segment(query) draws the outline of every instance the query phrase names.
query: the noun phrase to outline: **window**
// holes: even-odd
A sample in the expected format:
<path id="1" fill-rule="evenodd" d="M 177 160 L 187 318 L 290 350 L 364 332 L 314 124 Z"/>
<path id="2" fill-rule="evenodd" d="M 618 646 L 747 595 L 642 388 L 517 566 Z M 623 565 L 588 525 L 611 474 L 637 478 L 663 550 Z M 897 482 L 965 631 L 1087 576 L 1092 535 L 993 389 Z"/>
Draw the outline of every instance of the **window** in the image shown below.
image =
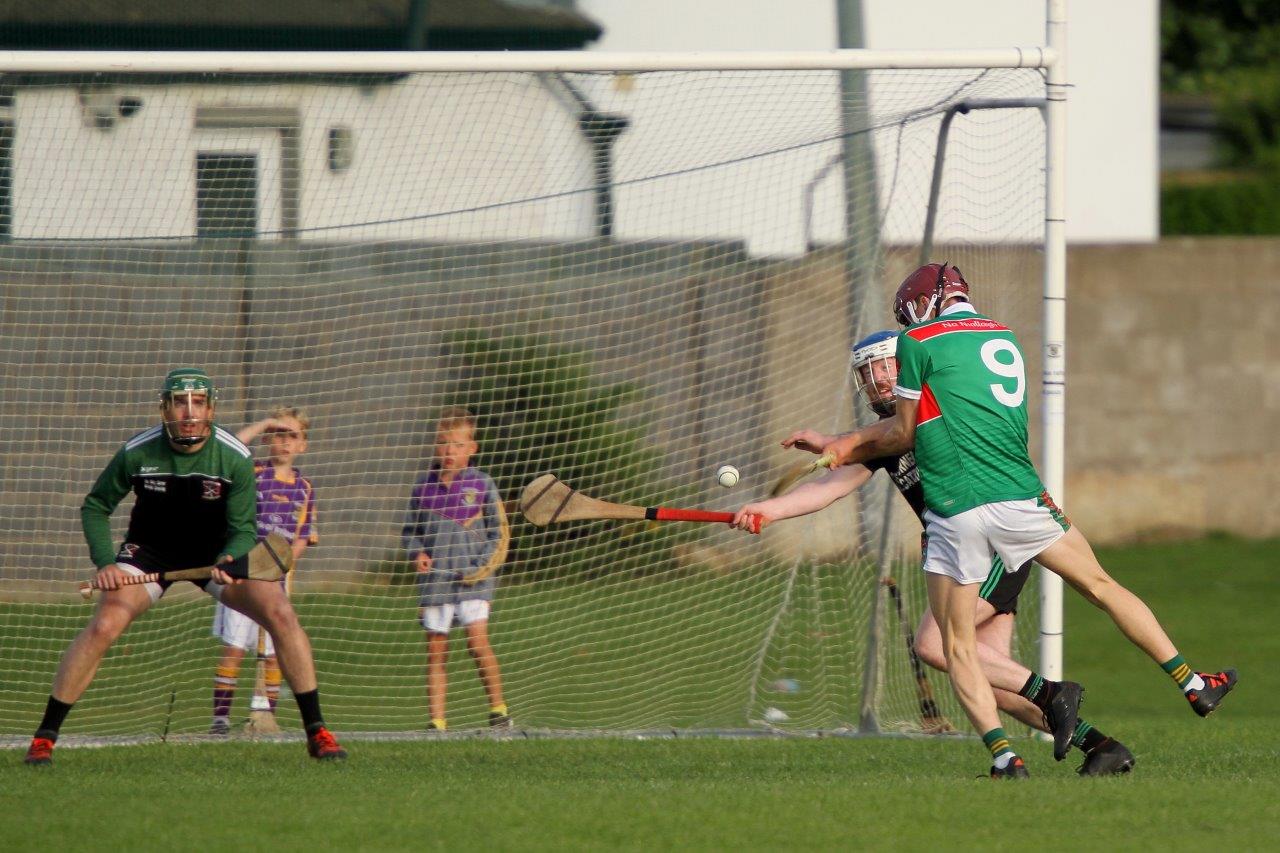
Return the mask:
<path id="1" fill-rule="evenodd" d="M 9 241 L 12 237 L 12 212 L 13 190 L 12 178 L 14 131 L 14 126 L 11 120 L 0 120 L 0 241 Z"/>
<path id="2" fill-rule="evenodd" d="M 256 154 L 196 153 L 197 197 L 197 237 L 255 237 L 258 230 L 258 167 Z"/>

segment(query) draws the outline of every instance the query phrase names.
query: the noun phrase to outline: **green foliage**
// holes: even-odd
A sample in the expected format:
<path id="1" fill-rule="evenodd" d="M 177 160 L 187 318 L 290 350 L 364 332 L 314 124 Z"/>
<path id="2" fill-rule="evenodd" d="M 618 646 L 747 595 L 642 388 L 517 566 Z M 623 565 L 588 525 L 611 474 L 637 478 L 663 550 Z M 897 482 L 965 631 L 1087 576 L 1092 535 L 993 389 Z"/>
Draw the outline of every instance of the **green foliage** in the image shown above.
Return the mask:
<path id="1" fill-rule="evenodd" d="M 658 500 L 658 454 L 646 445 L 647 425 L 641 416 L 643 389 L 630 382 L 604 382 L 594 375 L 590 355 L 542 336 L 490 337 L 485 331 L 472 329 L 450 333 L 444 347 L 458 378 L 446 400 L 469 407 L 477 416 L 478 466 L 493 477 L 504 499 L 513 502 L 528 482 L 542 473 L 555 473 L 561 480 L 591 496 L 616 502 L 650 504 Z M 539 529 L 522 521 L 514 516 L 512 548 L 505 573 L 550 577 L 568 572 L 594 574 L 607 570 L 656 571 L 671 567 L 671 548 L 683 534 L 671 525 L 657 528 L 635 523 L 571 523 Z M 680 497 L 667 492 L 660 497 L 668 502 Z"/>
<path id="2" fill-rule="evenodd" d="M 1280 176 L 1280 4 L 1272 0 L 1166 0 L 1162 9 L 1162 46 L 1161 83 L 1164 93 L 1211 96 L 1217 116 L 1217 139 L 1223 165 L 1263 170 Z M 1182 202 L 1199 198 L 1209 207 L 1198 215 L 1191 213 L 1195 227 L 1165 233 L 1224 233 L 1243 234 L 1276 233 L 1270 205 L 1225 213 L 1231 220 L 1247 220 L 1230 226 L 1212 226 L 1224 213 L 1216 205 L 1238 194 L 1251 195 L 1255 190 L 1243 187 L 1175 192 L 1175 221 L 1181 222 Z"/>
<path id="3" fill-rule="evenodd" d="M 1269 168 L 1280 175 L 1280 64 L 1271 67 L 1238 70 L 1226 76 L 1222 89 L 1216 100 L 1219 142 L 1224 164 L 1229 166 Z"/>
<path id="4" fill-rule="evenodd" d="M 1224 91 L 1227 78 L 1238 69 L 1276 68 L 1280 50 L 1280 4 L 1272 0 L 1163 0 L 1161 7 L 1161 85 L 1164 92 L 1211 94 Z"/>
<path id="5" fill-rule="evenodd" d="M 1199 185 L 1169 185 L 1161 188 L 1161 233 L 1165 235 L 1267 235 L 1280 234 L 1280 195 L 1277 178 L 1262 175 Z"/>

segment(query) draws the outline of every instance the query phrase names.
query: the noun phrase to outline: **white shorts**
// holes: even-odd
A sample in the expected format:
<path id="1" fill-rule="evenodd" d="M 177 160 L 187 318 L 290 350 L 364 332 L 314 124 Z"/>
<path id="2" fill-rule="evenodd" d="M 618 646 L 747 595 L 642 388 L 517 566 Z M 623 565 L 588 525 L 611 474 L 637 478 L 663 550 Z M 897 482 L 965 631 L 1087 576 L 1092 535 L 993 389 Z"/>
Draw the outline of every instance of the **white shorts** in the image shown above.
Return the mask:
<path id="1" fill-rule="evenodd" d="M 166 588 L 157 583 L 153 582 L 142 585 L 154 603 L 161 598 Z M 149 573 L 142 569 L 129 563 L 117 560 L 115 564 L 124 572 L 133 576 L 141 576 Z M 204 591 L 220 602 L 222 585 L 210 582 L 205 585 Z"/>
<path id="2" fill-rule="evenodd" d="M 926 525 L 926 544 L 923 567 L 926 572 L 948 576 L 965 585 L 985 581 L 991 570 L 993 555 L 998 554 L 1007 567 L 1022 567 L 1064 535 L 1071 524 L 1045 494 L 1040 498 L 984 504 L 951 517 L 941 517 L 928 510 L 923 515 Z"/>
<path id="3" fill-rule="evenodd" d="M 216 605 L 212 628 L 212 635 L 219 638 L 223 644 L 254 653 L 258 651 L 259 633 L 263 640 L 263 654 L 269 657 L 274 656 L 275 652 L 271 636 L 249 617 L 220 602 Z M 220 586 L 215 583 L 210 586 Z"/>
<path id="4" fill-rule="evenodd" d="M 475 623 L 487 621 L 490 613 L 490 602 L 485 600 L 465 600 L 460 603 L 429 606 L 420 608 L 420 620 L 423 627 L 427 632 L 437 634 L 447 634 L 454 625 L 467 626 Z"/>

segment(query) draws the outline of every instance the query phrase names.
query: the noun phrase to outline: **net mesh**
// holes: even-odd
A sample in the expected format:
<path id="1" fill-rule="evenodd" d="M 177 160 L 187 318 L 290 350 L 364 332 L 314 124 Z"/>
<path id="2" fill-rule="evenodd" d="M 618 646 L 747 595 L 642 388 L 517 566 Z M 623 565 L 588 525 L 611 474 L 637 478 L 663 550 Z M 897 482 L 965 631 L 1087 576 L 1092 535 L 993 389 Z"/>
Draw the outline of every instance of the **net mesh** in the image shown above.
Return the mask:
<path id="1" fill-rule="evenodd" d="M 891 323 L 891 289 L 919 261 L 942 115 L 964 99 L 1041 97 L 1044 81 L 1037 71 L 930 71 L 589 74 L 481 73 L 378 75 L 54 75 L 17 77 L 2 121 L 7 240 L 1 245 L 0 426 L 0 735 L 26 736 L 37 723 L 61 652 L 90 615 L 73 588 L 91 574 L 77 509 L 97 474 L 124 440 L 156 423 L 159 380 L 173 365 L 202 365 L 221 389 L 217 421 L 233 431 L 284 404 L 304 407 L 313 425 L 298 467 L 316 486 L 318 542 L 301 559 L 292 597 L 314 645 L 327 718 L 339 731 L 412 732 L 426 722 L 425 651 L 414 576 L 399 543 L 411 486 L 431 462 L 435 415 L 447 404 L 468 405 L 478 417 L 476 466 L 492 476 L 509 508 L 513 536 L 488 625 L 514 718 L 522 728 L 564 730 L 857 728 L 869 709 L 882 730 L 919 730 L 921 719 L 903 632 L 924 608 L 915 519 L 881 477 L 823 512 L 749 536 L 720 525 L 578 522 L 535 529 L 513 510 L 521 486 L 545 471 L 597 498 L 624 503 L 733 509 L 764 493 L 797 456 L 777 442 L 802 425 L 834 433 L 856 423 L 847 371 L 849 342 Z M 975 111 L 954 120 L 939 194 L 933 255 L 962 267 L 979 306 L 1019 332 L 1032 378 L 1038 374 L 1044 151 L 1042 120 L 1034 110 Z M 206 731 L 219 641 L 210 635 L 211 608 L 202 592 L 180 583 L 118 640 L 64 729 L 71 734 L 116 735 Z M 458 631 L 448 667 L 450 726 L 484 725 L 488 706 Z M 1023 598 L 1019 650 L 1026 657 L 1035 626 L 1034 583 Z M 945 713 L 962 721 L 943 676 L 929 676 Z M 736 489 L 718 488 L 712 472 L 726 462 L 743 472 Z M 906 627 L 883 592 L 886 575 L 902 590 Z M 252 670 L 243 670 L 235 718 L 247 717 Z M 281 724 L 297 728 L 296 710 L 284 701 Z M 132 499 L 114 516 L 120 541 Z"/>

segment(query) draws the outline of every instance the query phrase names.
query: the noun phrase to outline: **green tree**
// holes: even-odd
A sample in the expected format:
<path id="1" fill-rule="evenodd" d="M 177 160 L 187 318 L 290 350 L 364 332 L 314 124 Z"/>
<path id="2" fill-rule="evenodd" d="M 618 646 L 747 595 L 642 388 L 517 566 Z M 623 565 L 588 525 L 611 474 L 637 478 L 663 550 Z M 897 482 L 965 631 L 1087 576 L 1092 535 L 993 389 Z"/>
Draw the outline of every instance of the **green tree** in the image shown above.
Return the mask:
<path id="1" fill-rule="evenodd" d="M 1161 7 L 1161 85 L 1165 92 L 1187 94 L 1216 94 L 1223 91 L 1233 73 L 1241 69 L 1276 69 L 1280 59 L 1280 4 L 1272 0 L 1163 0 Z"/>
<path id="2" fill-rule="evenodd" d="M 465 405 L 476 414 L 480 450 L 476 463 L 493 477 L 504 499 L 513 502 L 527 482 L 548 471 L 586 494 L 617 502 L 649 504 L 681 497 L 659 491 L 659 455 L 649 446 L 642 388 L 630 382 L 603 382 L 594 373 L 590 354 L 542 336 L 491 337 L 481 330 L 463 330 L 446 336 L 445 352 L 456 377 L 446 402 Z M 593 574 L 616 570 L 643 573 L 671 568 L 671 548 L 687 535 L 676 527 L 616 522 L 574 522 L 539 529 L 514 515 L 511 555 L 504 573 L 540 577 Z"/>

